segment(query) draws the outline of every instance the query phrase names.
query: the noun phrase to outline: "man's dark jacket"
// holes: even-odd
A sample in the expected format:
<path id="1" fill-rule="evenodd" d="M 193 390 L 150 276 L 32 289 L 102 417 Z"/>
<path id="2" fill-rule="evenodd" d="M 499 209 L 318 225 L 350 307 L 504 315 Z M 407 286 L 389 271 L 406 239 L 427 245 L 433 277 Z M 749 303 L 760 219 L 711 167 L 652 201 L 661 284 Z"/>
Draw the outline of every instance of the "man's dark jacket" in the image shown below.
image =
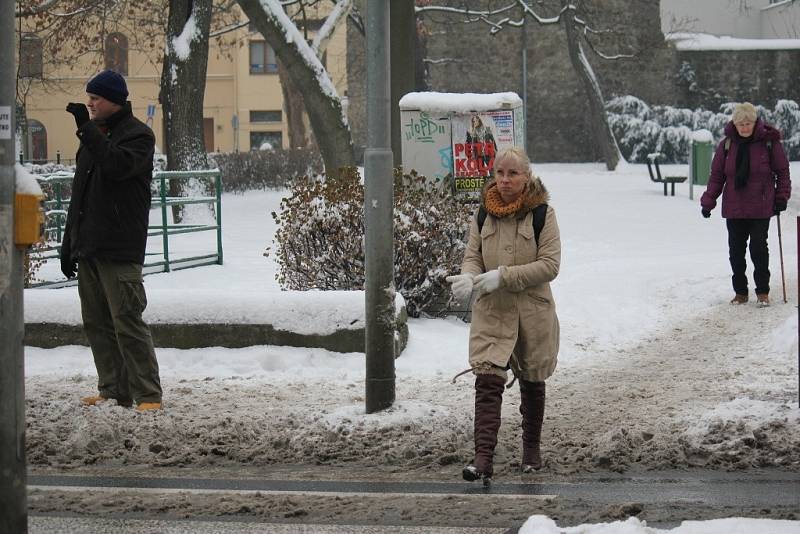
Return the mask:
<path id="1" fill-rule="evenodd" d="M 152 175 L 155 138 L 150 128 L 132 115 L 130 103 L 111 116 L 100 126 L 92 120 L 78 129 L 77 134 L 81 141 L 76 158 L 76 168 L 62 249 L 73 260 L 92 257 L 117 261 L 144 263 L 151 196 L 150 186 Z M 104 134 L 101 127 L 108 128 Z"/>

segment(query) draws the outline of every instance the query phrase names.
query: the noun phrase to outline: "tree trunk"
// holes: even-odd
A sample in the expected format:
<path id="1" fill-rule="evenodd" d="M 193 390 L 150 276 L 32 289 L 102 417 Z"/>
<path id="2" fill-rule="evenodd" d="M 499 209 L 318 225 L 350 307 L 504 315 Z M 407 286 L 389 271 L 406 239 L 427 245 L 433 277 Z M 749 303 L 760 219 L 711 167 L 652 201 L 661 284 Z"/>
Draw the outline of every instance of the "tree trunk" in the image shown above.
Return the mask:
<path id="1" fill-rule="evenodd" d="M 393 153 L 393 162 L 395 167 L 399 167 L 402 163 L 402 150 L 399 100 L 406 94 L 415 90 L 415 55 L 416 33 L 416 18 L 414 10 L 414 0 L 394 0 L 389 5 L 391 22 L 390 37 L 390 50 L 391 72 L 390 78 L 391 130 L 391 146 Z"/>
<path id="2" fill-rule="evenodd" d="M 304 120 L 304 103 L 302 93 L 297 90 L 282 62 L 278 61 L 278 71 L 281 84 L 289 141 L 289 148 L 299 148 L 306 147 L 308 143 L 308 139 L 306 133 L 306 126 Z"/>
<path id="3" fill-rule="evenodd" d="M 621 155 L 607 117 L 604 105 L 604 100 L 600 86 L 594 72 L 585 55 L 581 43 L 581 37 L 574 24 L 575 9 L 566 11 L 562 16 L 565 28 L 570 59 L 574 69 L 581 81 L 586 94 L 590 110 L 590 118 L 595 140 L 599 145 L 608 170 L 614 170 L 621 159 Z"/>
<path id="4" fill-rule="evenodd" d="M 351 132 L 343 116 L 341 102 L 327 74 L 314 53 L 280 7 L 278 1 L 256 0 L 238 0 L 239 5 L 267 42 L 274 50 L 279 61 L 283 64 L 296 87 L 303 88 L 304 101 L 314 136 L 319 147 L 327 172 L 332 175 L 342 167 L 355 165 L 355 159 Z M 280 9 L 280 13 L 272 12 L 269 8 Z"/>
<path id="5" fill-rule="evenodd" d="M 164 130 L 164 149 L 167 159 L 167 170 L 194 170 L 208 168 L 208 163 L 204 144 L 203 107 L 208 61 L 208 37 L 210 24 L 212 0 L 170 0 L 167 34 L 167 48 L 163 63 L 159 99 L 162 106 Z M 176 49 L 176 39 L 183 33 L 188 20 L 193 17 L 196 30 L 195 37 L 181 41 L 189 44 L 188 56 L 182 49 Z M 180 196 L 183 191 L 183 181 L 171 180 L 169 196 Z M 182 206 L 173 206 L 173 215 L 177 223 L 182 219 Z"/>

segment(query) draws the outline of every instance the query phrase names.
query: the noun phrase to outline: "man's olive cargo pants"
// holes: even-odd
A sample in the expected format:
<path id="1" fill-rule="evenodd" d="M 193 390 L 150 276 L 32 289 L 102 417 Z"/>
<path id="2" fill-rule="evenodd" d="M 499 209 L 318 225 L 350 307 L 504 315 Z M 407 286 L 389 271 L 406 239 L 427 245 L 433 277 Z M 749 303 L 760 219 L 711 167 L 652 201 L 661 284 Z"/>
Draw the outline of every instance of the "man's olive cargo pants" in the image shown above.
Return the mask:
<path id="1" fill-rule="evenodd" d="M 78 283 L 84 330 L 90 345 L 98 375 L 98 388 L 100 396 L 111 399 L 117 399 L 120 404 L 151 402 L 161 402 L 162 392 L 159 375 L 159 369 L 149 328 L 141 316 L 147 304 L 142 277 L 142 266 L 136 263 L 118 262 L 94 258 L 81 258 L 78 264 Z"/>

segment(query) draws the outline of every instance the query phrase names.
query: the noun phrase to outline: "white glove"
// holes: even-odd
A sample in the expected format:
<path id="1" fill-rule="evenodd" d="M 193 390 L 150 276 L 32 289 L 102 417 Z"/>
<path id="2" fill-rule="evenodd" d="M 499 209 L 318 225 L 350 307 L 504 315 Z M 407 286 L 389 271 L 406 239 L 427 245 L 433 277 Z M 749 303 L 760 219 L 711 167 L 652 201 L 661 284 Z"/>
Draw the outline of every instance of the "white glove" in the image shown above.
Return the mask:
<path id="1" fill-rule="evenodd" d="M 475 277 L 474 288 L 480 293 L 478 294 L 490 293 L 496 290 L 500 287 L 501 277 L 499 270 L 495 269 L 479 275 Z"/>
<path id="2" fill-rule="evenodd" d="M 471 296 L 473 288 L 473 280 L 475 277 L 473 274 L 468 273 L 456 275 L 446 277 L 446 281 L 451 284 L 451 290 L 456 299 L 460 301 L 466 301 Z"/>

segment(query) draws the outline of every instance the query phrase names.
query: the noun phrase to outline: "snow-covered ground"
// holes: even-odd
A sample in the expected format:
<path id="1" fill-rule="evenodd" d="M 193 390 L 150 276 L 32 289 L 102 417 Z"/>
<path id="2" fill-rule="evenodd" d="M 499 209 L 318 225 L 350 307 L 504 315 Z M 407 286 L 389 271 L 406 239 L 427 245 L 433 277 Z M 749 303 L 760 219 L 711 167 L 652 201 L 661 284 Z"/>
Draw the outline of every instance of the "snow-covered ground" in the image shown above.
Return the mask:
<path id="1" fill-rule="evenodd" d="M 550 191 L 562 235 L 562 269 L 553 286 L 562 332 L 559 366 L 548 385 L 548 400 L 543 439 L 546 478 L 582 473 L 702 468 L 724 470 L 771 468 L 800 472 L 800 411 L 798 407 L 797 274 L 797 217 L 800 200 L 794 197 L 781 217 L 788 304 L 782 302 L 777 230 L 773 220 L 770 237 L 773 306 L 762 309 L 753 304 L 732 308 L 726 230 L 717 208 L 709 221 L 699 215 L 700 186 L 688 200 L 688 184 L 677 185 L 675 197 L 663 197 L 661 185 L 650 182 L 645 166 L 627 165 L 612 174 L 595 164 L 533 165 Z M 373 471 L 375 478 L 412 476 L 437 480 L 459 480 L 461 465 L 472 457 L 472 379 L 449 380 L 467 366 L 467 325 L 456 319 L 411 319 L 409 345 L 396 362 L 397 402 L 384 413 L 366 415 L 364 407 L 365 354 L 279 347 L 164 349 L 157 350 L 165 393 L 165 411 L 141 416 L 120 407 L 82 408 L 76 397 L 94 391 L 95 372 L 87 347 L 26 348 L 26 367 L 28 460 L 32 467 L 75 468 L 89 464 L 114 466 L 231 467 L 289 464 L 346 466 Z M 269 213 L 277 209 L 282 192 L 258 192 L 223 196 L 225 264 L 146 277 L 150 308 L 175 310 L 187 294 L 186 315 L 202 314 L 194 306 L 234 310 L 257 295 L 278 291 L 275 262 L 262 256 L 276 229 Z M 498 483 L 515 477 L 520 458 L 519 393 L 515 387 L 506 393 L 495 468 Z M 27 299 L 60 301 L 66 293 L 78 298 L 75 288 L 25 290 Z M 748 532 L 789 532 L 800 524 L 780 525 L 754 521 L 735 523 Z M 732 532 L 730 523 L 680 528 L 673 532 Z M 209 250 L 213 240 L 208 235 L 186 238 L 185 250 Z M 658 532 L 631 520 L 620 532 Z M 686 173 L 686 165 L 663 169 L 668 174 Z M 792 163 L 792 176 L 800 178 L 800 163 Z M 602 524 L 579 532 L 605 532 Z"/>

